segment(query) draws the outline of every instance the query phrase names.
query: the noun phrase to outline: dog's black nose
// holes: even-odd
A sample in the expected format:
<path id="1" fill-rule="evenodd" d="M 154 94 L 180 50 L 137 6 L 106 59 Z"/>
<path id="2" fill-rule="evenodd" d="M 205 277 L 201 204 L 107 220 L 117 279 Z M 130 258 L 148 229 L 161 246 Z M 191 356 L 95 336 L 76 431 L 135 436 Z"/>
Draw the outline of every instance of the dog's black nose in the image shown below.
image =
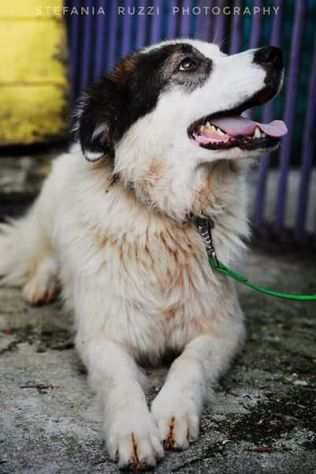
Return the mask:
<path id="1" fill-rule="evenodd" d="M 258 49 L 255 53 L 254 58 L 254 62 L 265 67 L 271 67 L 279 69 L 282 69 L 283 67 L 282 52 L 280 48 L 272 46 L 267 46 L 269 47 L 265 47 Z"/>

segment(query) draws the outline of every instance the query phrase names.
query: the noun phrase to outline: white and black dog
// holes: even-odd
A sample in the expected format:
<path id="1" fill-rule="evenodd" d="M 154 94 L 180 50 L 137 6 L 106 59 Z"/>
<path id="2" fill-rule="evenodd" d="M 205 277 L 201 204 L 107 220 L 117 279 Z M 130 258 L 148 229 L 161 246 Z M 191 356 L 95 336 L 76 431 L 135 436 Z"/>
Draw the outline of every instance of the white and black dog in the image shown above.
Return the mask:
<path id="1" fill-rule="evenodd" d="M 216 381 L 241 346 L 245 333 L 242 313 L 233 283 L 210 268 L 203 240 L 194 223 L 194 215 L 213 221 L 213 240 L 219 259 L 227 265 L 235 264 L 249 235 L 246 206 L 245 172 L 249 157 L 257 157 L 277 146 L 287 127 L 279 120 L 264 125 L 242 117 L 242 111 L 270 100 L 280 89 L 283 72 L 281 53 L 278 48 L 268 47 L 230 56 L 223 54 L 216 45 L 194 40 L 162 42 L 127 57 L 108 75 L 94 85 L 83 97 L 78 112 L 78 136 L 80 145 L 57 159 L 38 199 L 26 217 L 1 226 L 0 243 L 0 272 L 3 284 L 21 286 L 26 300 L 34 304 L 50 302 L 61 285 L 66 305 L 75 313 L 76 346 L 89 374 L 89 380 L 101 403 L 108 452 L 122 467 L 130 465 L 137 469 L 153 466 L 163 454 L 163 448 L 185 448 L 198 437 L 200 417 L 208 383 Z M 164 384 L 149 409 L 143 389 L 145 377 L 141 367 L 144 361 L 156 366 L 168 351 L 176 355 Z"/>

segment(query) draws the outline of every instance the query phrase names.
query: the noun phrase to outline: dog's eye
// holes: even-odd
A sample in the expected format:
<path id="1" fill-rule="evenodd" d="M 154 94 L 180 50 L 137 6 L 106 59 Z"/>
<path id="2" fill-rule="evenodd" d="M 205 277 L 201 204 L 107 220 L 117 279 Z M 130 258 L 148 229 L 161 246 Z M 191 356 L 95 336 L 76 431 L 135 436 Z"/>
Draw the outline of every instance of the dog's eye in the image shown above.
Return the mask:
<path id="1" fill-rule="evenodd" d="M 193 59 L 189 58 L 186 58 L 182 60 L 178 68 L 179 71 L 184 72 L 190 72 L 196 69 L 197 68 L 197 64 L 196 63 Z"/>

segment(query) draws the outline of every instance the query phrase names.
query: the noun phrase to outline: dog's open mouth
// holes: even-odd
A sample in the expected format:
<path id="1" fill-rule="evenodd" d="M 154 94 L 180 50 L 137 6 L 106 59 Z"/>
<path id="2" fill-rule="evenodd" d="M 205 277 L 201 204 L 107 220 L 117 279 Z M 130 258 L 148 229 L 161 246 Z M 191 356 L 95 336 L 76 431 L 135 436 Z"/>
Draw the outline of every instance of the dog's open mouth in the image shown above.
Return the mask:
<path id="1" fill-rule="evenodd" d="M 188 130 L 189 137 L 199 144 L 201 147 L 209 149 L 229 149 L 234 147 L 238 147 L 242 149 L 250 150 L 275 147 L 279 142 L 281 137 L 287 133 L 287 128 L 284 122 L 280 120 L 276 120 L 265 124 L 248 119 L 236 113 L 236 109 L 233 111 L 221 112 L 218 114 L 213 114 L 202 118 L 193 123 Z"/>

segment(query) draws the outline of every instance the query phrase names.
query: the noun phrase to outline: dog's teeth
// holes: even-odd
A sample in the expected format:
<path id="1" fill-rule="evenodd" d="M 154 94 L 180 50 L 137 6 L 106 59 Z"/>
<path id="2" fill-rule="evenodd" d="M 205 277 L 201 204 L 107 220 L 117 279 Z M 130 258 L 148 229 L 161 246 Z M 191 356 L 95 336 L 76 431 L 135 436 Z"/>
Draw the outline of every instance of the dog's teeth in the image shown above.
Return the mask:
<path id="1" fill-rule="evenodd" d="M 256 126 L 254 134 L 255 139 L 256 138 L 260 138 L 261 136 L 261 131 L 258 126 L 257 128 Z"/>
<path id="2" fill-rule="evenodd" d="M 200 126 L 200 132 L 203 133 L 209 134 L 211 133 L 215 133 L 221 136 L 225 136 L 227 134 L 224 132 L 219 128 L 208 121 L 204 123 L 206 124 Z"/>
<path id="3" fill-rule="evenodd" d="M 217 128 L 212 124 L 208 121 L 207 121 L 205 125 L 205 129 L 206 128 L 214 132 L 215 131 L 217 131 Z"/>

